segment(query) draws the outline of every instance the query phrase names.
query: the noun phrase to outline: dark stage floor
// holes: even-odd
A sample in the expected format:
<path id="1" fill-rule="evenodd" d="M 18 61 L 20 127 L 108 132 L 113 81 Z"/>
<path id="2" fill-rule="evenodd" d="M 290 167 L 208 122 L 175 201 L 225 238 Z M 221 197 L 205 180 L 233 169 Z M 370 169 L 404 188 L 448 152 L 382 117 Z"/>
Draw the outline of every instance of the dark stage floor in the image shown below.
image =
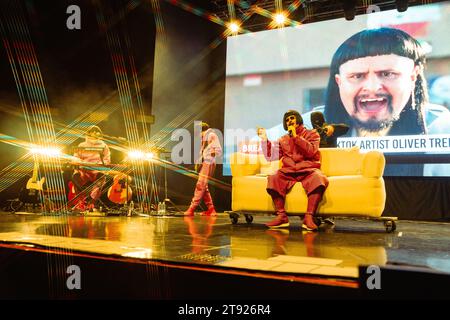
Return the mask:
<path id="1" fill-rule="evenodd" d="M 203 267 L 211 267 L 223 270 L 242 270 L 281 275 L 294 274 L 329 276 L 350 280 L 358 278 L 358 266 L 375 264 L 381 266 L 395 265 L 420 267 L 450 274 L 450 225 L 443 223 L 432 223 L 405 221 L 398 221 L 396 232 L 386 233 L 382 224 L 365 220 L 351 219 L 338 219 L 334 228 L 325 228 L 316 233 L 301 231 L 299 217 L 291 217 L 291 228 L 284 230 L 269 230 L 262 224 L 272 218 L 268 216 L 255 217 L 253 224 L 241 223 L 233 226 L 225 213 L 215 217 L 197 216 L 193 218 L 179 217 L 153 217 L 50 216 L 0 213 L 0 240 L 4 243 L 34 244 L 38 247 L 61 249 L 97 255 L 105 255 L 130 259 L 166 261 Z"/>

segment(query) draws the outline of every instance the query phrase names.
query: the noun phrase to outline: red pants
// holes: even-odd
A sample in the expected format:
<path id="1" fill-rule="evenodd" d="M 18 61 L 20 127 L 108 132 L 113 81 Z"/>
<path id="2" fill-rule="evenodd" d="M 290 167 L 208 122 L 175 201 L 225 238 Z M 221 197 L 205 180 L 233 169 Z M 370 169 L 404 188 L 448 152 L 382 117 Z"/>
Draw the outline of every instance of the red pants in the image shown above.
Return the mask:
<path id="1" fill-rule="evenodd" d="M 268 177 L 268 182 L 267 191 L 271 196 L 274 203 L 278 215 L 286 215 L 285 206 L 285 198 L 287 193 L 289 192 L 296 182 L 301 182 L 308 196 L 308 204 L 306 213 L 314 215 L 317 209 L 318 205 L 322 198 L 323 193 L 328 185 L 328 179 L 318 168 L 310 168 L 297 172 L 288 172 L 288 173 L 278 170 L 276 174 Z"/>
<path id="2" fill-rule="evenodd" d="M 209 208 L 213 207 L 213 203 L 208 187 L 208 181 L 210 177 L 214 174 L 215 167 L 215 163 L 209 163 L 203 162 L 199 174 L 199 176 L 191 203 L 191 206 L 195 208 L 197 207 L 202 199 L 207 206 Z"/>
<path id="3" fill-rule="evenodd" d="M 315 168 L 309 168 L 296 172 L 284 172 L 283 169 L 277 171 L 275 175 L 268 176 L 268 182 L 267 189 L 268 193 L 272 195 L 275 191 L 275 193 L 284 198 L 296 182 L 301 182 L 303 187 L 308 195 L 322 185 L 325 189 L 328 185 L 328 179 L 319 169 Z"/>
<path id="4" fill-rule="evenodd" d="M 104 186 L 105 180 L 104 175 L 100 173 L 92 171 L 82 170 L 78 170 L 73 176 L 72 180 L 74 184 L 77 194 L 78 194 L 88 187 L 91 184 L 95 182 L 90 193 L 90 197 L 95 201 L 99 199 L 101 195 L 103 184 Z"/>

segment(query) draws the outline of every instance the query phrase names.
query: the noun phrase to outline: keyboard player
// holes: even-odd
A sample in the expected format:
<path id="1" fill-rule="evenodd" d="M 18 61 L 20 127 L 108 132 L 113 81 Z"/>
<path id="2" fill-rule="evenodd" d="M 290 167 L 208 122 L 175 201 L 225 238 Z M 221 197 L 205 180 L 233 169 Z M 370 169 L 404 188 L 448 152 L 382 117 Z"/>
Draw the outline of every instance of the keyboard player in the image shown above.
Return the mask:
<path id="1" fill-rule="evenodd" d="M 102 172 L 78 168 L 74 170 L 72 178 L 73 185 L 75 189 L 77 202 L 74 209 L 82 211 L 95 208 L 100 197 L 106 178 Z M 84 163 L 89 163 L 108 166 L 111 162 L 110 155 L 110 150 L 106 143 L 101 139 L 102 135 L 102 131 L 99 127 L 94 125 L 89 128 L 86 133 L 85 141 L 79 144 L 74 153 L 74 156 Z M 84 190 L 90 186 L 93 186 L 88 198 L 88 196 Z"/>

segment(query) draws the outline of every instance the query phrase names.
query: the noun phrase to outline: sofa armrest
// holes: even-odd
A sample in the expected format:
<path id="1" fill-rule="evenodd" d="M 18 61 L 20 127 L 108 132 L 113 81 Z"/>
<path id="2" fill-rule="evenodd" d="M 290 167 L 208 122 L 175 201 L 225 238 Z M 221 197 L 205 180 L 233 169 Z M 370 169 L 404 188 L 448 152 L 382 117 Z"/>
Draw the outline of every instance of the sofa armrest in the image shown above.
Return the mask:
<path id="1" fill-rule="evenodd" d="M 363 158 L 362 169 L 362 174 L 364 177 L 371 178 L 377 178 L 382 177 L 384 171 L 385 165 L 385 159 L 384 154 L 378 151 L 370 151 L 365 154 Z"/>
<path id="2" fill-rule="evenodd" d="M 235 152 L 230 157 L 230 165 L 233 178 L 234 177 L 246 176 L 253 175 L 260 173 L 260 167 L 261 165 L 258 158 L 258 155 Z"/>

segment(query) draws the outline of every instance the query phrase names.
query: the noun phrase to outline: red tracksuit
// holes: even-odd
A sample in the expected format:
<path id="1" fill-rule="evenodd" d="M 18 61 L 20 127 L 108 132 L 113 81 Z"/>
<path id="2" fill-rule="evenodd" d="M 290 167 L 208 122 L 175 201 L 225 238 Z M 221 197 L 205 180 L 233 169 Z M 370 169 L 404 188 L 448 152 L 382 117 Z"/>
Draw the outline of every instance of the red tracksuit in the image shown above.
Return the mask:
<path id="1" fill-rule="evenodd" d="M 79 150 L 73 155 L 82 161 L 100 165 L 102 164 L 106 165 L 110 164 L 110 151 L 108 146 L 101 140 L 96 140 L 86 139 L 86 141 L 79 144 Z M 79 169 L 74 172 L 73 181 L 75 182 L 77 194 L 86 187 L 88 183 L 97 182 L 93 187 L 90 193 L 91 198 L 95 201 L 99 199 L 101 195 L 101 190 L 104 184 L 104 179 L 98 179 L 103 175 L 97 171 Z M 84 197 L 81 197 L 80 201 L 84 201 Z M 104 150 L 99 152 L 95 149 Z M 93 150 L 89 150 L 90 147 Z"/>
<path id="2" fill-rule="evenodd" d="M 268 177 L 267 191 L 273 197 L 281 196 L 284 199 L 287 194 L 296 182 L 301 182 L 308 196 L 320 186 L 328 187 L 328 179 L 320 170 L 320 154 L 319 150 L 320 136 L 315 130 L 307 130 L 303 125 L 299 125 L 296 130 L 297 136 L 292 138 L 290 135 L 285 135 L 274 143 L 267 141 L 267 145 L 263 143 L 262 147 L 264 154 L 269 161 L 280 159 L 282 160 L 282 168 L 278 170 L 275 174 Z"/>
<path id="3" fill-rule="evenodd" d="M 199 176 L 191 203 L 191 207 L 196 208 L 199 204 L 202 198 L 206 205 L 207 205 L 208 209 L 213 207 L 213 203 L 208 187 L 208 181 L 210 177 L 214 174 L 216 163 L 216 157 L 218 157 L 222 154 L 222 150 L 219 139 L 212 129 L 207 129 L 202 137 L 202 149 L 201 147 L 202 163 L 201 168 L 199 174 Z"/>

